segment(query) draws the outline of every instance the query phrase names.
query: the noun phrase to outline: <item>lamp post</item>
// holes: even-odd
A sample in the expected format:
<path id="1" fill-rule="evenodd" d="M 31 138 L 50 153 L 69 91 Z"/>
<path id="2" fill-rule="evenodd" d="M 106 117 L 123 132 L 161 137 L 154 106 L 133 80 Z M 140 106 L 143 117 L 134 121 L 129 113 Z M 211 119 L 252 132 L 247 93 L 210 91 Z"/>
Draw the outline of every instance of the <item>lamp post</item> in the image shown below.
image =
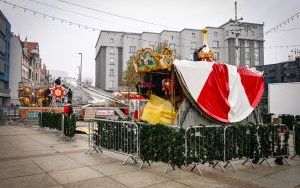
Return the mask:
<path id="1" fill-rule="evenodd" d="M 82 82 L 82 53 L 78 53 L 80 56 L 81 57 L 80 62 L 80 66 L 78 67 L 79 69 L 78 81 L 80 85 Z"/>
<path id="2" fill-rule="evenodd" d="M 240 23 L 239 21 L 243 20 L 243 17 L 242 17 L 238 19 L 237 16 L 237 2 L 235 2 L 235 18 L 234 20 L 230 19 L 231 23 L 232 22 L 234 23 L 230 26 L 233 26 L 234 29 L 231 29 L 232 34 L 236 35 L 235 36 L 235 65 L 238 66 L 240 64 L 239 59 L 239 42 L 238 38 L 240 34 L 242 29 L 240 27 Z"/>

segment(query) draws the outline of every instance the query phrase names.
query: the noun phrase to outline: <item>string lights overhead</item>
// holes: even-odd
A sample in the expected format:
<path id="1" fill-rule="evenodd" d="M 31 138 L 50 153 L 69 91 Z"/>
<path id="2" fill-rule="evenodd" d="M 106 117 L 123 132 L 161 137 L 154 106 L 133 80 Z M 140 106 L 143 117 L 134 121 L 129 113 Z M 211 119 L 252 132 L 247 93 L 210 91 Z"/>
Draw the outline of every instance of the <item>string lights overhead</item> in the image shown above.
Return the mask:
<path id="1" fill-rule="evenodd" d="M 8 5 L 12 6 L 12 8 L 18 8 L 22 10 L 26 13 L 31 13 L 35 16 L 41 16 L 46 19 L 46 18 L 50 18 L 54 21 L 60 21 L 61 24 L 67 24 L 71 26 L 76 26 L 80 29 L 83 29 L 93 31 L 101 31 L 101 29 L 76 22 L 57 17 L 53 16 L 28 8 L 9 2 L 5 0 L 0 0 L 0 2 L 4 3 Z M 87 17 L 101 21 L 103 21 L 112 23 L 114 22 L 112 22 L 95 17 L 90 16 L 86 14 L 82 14 L 77 12 L 65 9 L 48 4 L 35 0 L 28 0 L 30 1 L 45 5 L 46 6 L 51 6 L 52 8 L 56 8 L 65 11 L 71 12 L 71 13 Z M 292 16 L 288 19 L 281 23 L 264 33 L 266 35 L 276 31 L 283 31 L 285 30 L 277 30 L 284 25 L 293 21 L 297 18 L 299 18 L 300 12 L 298 12 Z M 160 42 L 144 39 L 143 39 L 136 37 L 129 36 L 127 32 L 119 32 L 122 33 L 120 37 L 127 40 L 131 38 L 132 42 L 137 41 L 146 42 L 150 45 L 155 45 L 159 43 Z M 292 45 L 272 46 L 264 46 L 264 49 L 287 48 L 291 48 L 300 47 L 300 44 L 296 44 Z M 180 37 L 172 36 L 162 33 L 159 34 L 164 35 L 166 36 L 164 37 L 170 37 L 174 41 L 173 39 L 177 39 L 183 41 L 187 41 L 187 43 L 196 42 L 196 38 L 192 39 L 187 39 Z M 198 48 L 197 46 L 193 46 L 180 44 L 176 44 L 176 47 L 186 48 L 192 50 L 194 50 Z M 210 47 L 214 50 L 228 48 L 230 47 L 220 46 L 218 47 Z M 116 36 L 118 35 L 114 34 L 109 34 L 109 36 L 117 37 Z M 286 31 L 291 30 L 300 29 L 298 28 L 287 29 Z M 69 2 L 62 0 L 57 0 L 65 3 L 69 3 Z M 75 6 L 78 4 L 71 3 Z M 249 48 L 247 47 L 243 47 L 243 46 L 240 48 Z M 120 24 L 118 23 L 114 23 L 118 25 Z M 162 26 L 164 25 L 161 25 L 157 24 L 157 25 Z M 153 22 L 148 23 L 149 24 Z M 136 34 L 139 35 L 141 34 Z"/>
<path id="2" fill-rule="evenodd" d="M 28 12 L 33 13 L 34 16 L 39 15 L 43 17 L 44 18 L 49 18 L 53 20 L 53 21 L 57 20 L 62 22 L 60 23 L 66 23 L 71 25 L 69 26 L 75 25 L 73 26 L 78 26 L 80 28 L 82 26 L 87 29 L 94 31 L 102 31 L 98 28 L 97 28 L 89 26 L 79 23 L 67 20 L 53 16 L 40 12 L 24 7 L 16 4 L 11 3 L 5 0 L 0 0 L 0 2 L 10 5 L 14 8 L 19 8 L 24 10 L 24 12 Z"/>
<path id="3" fill-rule="evenodd" d="M 287 19 L 275 26 L 264 33 L 266 35 L 271 34 L 269 33 L 275 32 L 279 30 L 280 30 L 280 28 L 288 24 L 290 24 L 294 21 L 299 18 L 300 14 L 300 11 L 296 13 Z"/>

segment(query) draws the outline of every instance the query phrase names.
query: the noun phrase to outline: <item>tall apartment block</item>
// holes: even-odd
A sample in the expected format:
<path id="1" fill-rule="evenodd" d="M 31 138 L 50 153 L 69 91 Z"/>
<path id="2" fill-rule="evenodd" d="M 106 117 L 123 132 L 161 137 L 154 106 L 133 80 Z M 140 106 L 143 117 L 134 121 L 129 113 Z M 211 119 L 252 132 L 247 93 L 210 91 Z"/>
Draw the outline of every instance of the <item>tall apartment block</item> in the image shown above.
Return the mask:
<path id="1" fill-rule="evenodd" d="M 5 106 L 9 105 L 10 100 L 9 79 L 9 71 L 10 67 L 9 63 L 10 63 L 9 59 L 10 55 L 10 34 L 11 26 L 9 22 L 2 12 L 0 10 L 0 106 Z"/>
<path id="2" fill-rule="evenodd" d="M 202 46 L 202 30 L 192 29 L 184 29 L 180 31 L 176 31 L 164 30 L 160 33 L 147 32 L 139 33 L 135 33 L 111 31 L 102 30 L 98 38 L 96 45 L 95 86 L 104 90 L 113 91 L 118 89 L 121 84 L 123 71 L 126 70 L 127 63 L 132 55 L 139 49 L 148 47 L 152 48 L 160 43 L 168 43 L 176 56 L 177 59 L 192 60 L 193 51 Z M 250 67 L 264 64 L 264 53 L 263 24 L 243 22 L 239 24 L 238 37 L 238 43 L 236 43 L 236 27 L 232 20 L 218 27 L 207 27 L 208 33 L 208 45 L 214 53 L 214 57 L 215 59 L 229 64 L 236 65 L 236 54 L 238 54 L 238 64 L 242 66 L 246 66 Z M 238 53 L 236 50 L 236 44 L 238 44 Z"/>

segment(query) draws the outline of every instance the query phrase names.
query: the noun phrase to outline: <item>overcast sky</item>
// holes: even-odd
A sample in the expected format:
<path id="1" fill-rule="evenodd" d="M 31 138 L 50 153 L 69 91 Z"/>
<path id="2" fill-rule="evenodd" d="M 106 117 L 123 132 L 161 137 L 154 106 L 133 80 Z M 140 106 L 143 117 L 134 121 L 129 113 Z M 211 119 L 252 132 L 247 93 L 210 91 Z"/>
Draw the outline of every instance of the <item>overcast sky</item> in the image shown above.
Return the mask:
<path id="1" fill-rule="evenodd" d="M 164 0 L 152 0 L 148 1 L 134 0 L 88 0 L 84 1 L 80 0 L 67 0 L 67 1 L 79 4 L 103 11 L 160 24 L 168 27 L 155 26 L 119 18 L 80 8 L 67 4 L 57 0 L 5 0 L 43 13 L 89 26 L 105 30 L 111 30 L 137 32 L 149 31 L 160 32 L 164 29 L 179 30 L 186 28 L 201 29 L 207 26 L 219 26 L 226 22 L 231 18 L 234 18 L 234 0 L 174 0 L 170 1 Z M 90 77 L 94 79 L 95 57 L 95 45 L 100 31 L 93 31 L 57 21 L 16 8 L 15 8 L 0 1 L 0 8 L 11 24 L 11 30 L 23 39 L 27 36 L 28 41 L 38 42 L 40 46 L 40 54 L 43 61 L 50 69 L 66 70 L 70 76 L 77 76 L 80 59 L 78 52 L 82 52 L 83 56 L 83 77 Z M 238 0 L 238 17 L 242 16 L 246 22 L 265 23 L 264 31 L 266 31 L 288 18 L 294 14 L 300 11 L 300 0 Z M 291 21 L 282 27 L 277 32 L 273 32 L 265 37 L 265 64 L 276 63 L 287 60 L 292 48 L 282 48 L 273 46 L 299 45 L 300 49 L 300 15 L 299 18 Z M 97 19 L 85 17 L 51 7 L 38 4 L 37 1 L 53 5 L 54 6 L 88 15 Z"/>

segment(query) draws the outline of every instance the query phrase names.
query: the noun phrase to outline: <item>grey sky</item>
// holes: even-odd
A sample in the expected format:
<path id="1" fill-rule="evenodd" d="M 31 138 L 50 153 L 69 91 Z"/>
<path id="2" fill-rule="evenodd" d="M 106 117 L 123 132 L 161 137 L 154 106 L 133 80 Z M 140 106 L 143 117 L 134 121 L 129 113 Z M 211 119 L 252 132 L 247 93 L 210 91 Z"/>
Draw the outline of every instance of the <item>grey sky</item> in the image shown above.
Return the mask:
<path id="1" fill-rule="evenodd" d="M 161 0 L 142 1 L 140 0 L 90 0 L 86 1 L 78 0 L 67 0 L 69 1 L 112 13 L 169 26 L 175 27 L 175 29 L 155 26 L 122 19 L 90 11 L 65 4 L 56 0 L 35 0 L 102 19 L 108 21 L 106 22 L 84 17 L 38 4 L 29 0 L 6 0 L 9 2 L 24 6 L 50 15 L 104 30 L 111 30 L 137 32 L 148 31 L 160 32 L 164 29 L 180 30 L 184 28 L 202 29 L 206 26 L 219 26 L 234 17 L 234 0 L 209 0 L 205 1 L 199 0 L 175 0 L 171 1 Z M 47 18 L 30 13 L 0 2 L 0 9 L 11 23 L 13 32 L 20 35 L 23 40 L 27 35 L 28 41 L 35 41 L 40 43 L 40 53 L 44 63 L 51 69 L 66 70 L 70 76 L 76 76 L 80 59 L 78 52 L 83 52 L 83 71 L 84 77 L 90 77 L 94 78 L 95 71 L 94 70 L 95 46 L 99 33 L 98 31 L 92 31 L 81 28 Z M 242 16 L 246 22 L 252 22 L 265 23 L 265 31 L 280 23 L 294 14 L 300 11 L 300 0 L 238 0 L 238 17 Z M 275 63 L 286 60 L 292 48 L 275 48 L 270 46 L 293 45 L 300 45 L 300 17 L 279 29 L 284 31 L 273 32 L 265 37 L 265 64 Z"/>

